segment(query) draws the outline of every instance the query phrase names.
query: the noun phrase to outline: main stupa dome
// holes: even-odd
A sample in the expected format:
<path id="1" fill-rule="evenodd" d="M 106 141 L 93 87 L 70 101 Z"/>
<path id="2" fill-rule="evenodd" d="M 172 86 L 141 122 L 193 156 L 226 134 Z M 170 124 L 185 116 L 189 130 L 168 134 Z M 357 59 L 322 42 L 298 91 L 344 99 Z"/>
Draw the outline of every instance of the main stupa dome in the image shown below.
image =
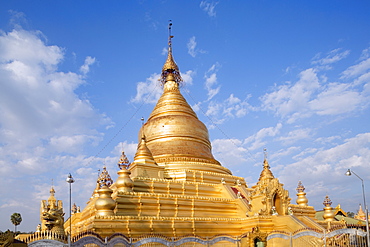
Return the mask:
<path id="1" fill-rule="evenodd" d="M 139 140 L 144 137 L 148 148 L 151 152 L 156 163 L 160 166 L 164 166 L 165 169 L 187 169 L 214 172 L 228 174 L 232 173 L 226 168 L 222 167 L 220 163 L 213 157 L 211 150 L 212 149 L 207 128 L 198 118 L 196 114 L 187 102 L 181 93 L 179 87 L 182 80 L 178 67 L 173 58 L 171 39 L 174 36 L 170 36 L 169 41 L 169 46 L 167 59 L 162 70 L 161 80 L 163 87 L 163 93 L 157 103 L 148 120 L 142 127 L 139 133 Z"/>

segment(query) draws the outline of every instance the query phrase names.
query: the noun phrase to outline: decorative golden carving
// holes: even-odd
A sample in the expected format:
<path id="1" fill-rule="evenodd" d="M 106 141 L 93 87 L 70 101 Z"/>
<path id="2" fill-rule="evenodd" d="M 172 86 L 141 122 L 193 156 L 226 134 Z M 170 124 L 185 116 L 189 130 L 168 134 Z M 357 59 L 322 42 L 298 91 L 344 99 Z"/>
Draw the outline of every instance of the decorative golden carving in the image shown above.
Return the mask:
<path id="1" fill-rule="evenodd" d="M 250 234 L 248 236 L 250 240 L 250 245 L 248 246 L 267 246 L 267 238 L 268 234 L 269 233 L 260 231 L 260 227 L 256 226 L 257 227 L 253 227 Z M 264 244 L 262 245 L 257 245 L 258 242 L 262 242 Z"/>
<path id="2" fill-rule="evenodd" d="M 119 169 L 123 170 L 121 169 L 127 169 L 130 163 L 130 162 L 124 152 L 123 150 L 120 158 L 117 164 L 119 168 Z"/>
<path id="3" fill-rule="evenodd" d="M 62 202 L 61 200 L 57 200 L 54 196 L 55 192 L 54 188 L 52 187 L 50 191 L 50 196 L 48 200 L 42 200 L 41 203 L 40 215 L 41 223 L 41 232 L 48 231 L 59 234 L 60 235 L 64 235 L 64 215 Z"/>
<path id="4" fill-rule="evenodd" d="M 110 176 L 107 170 L 106 171 L 106 167 L 104 165 L 103 170 L 100 174 L 98 178 L 99 187 L 101 188 L 105 186 L 110 187 L 112 185 L 113 181 Z"/>
<path id="5" fill-rule="evenodd" d="M 209 166 L 209 164 L 217 165 L 217 167 L 221 165 L 220 164 L 217 160 L 212 160 L 199 158 L 191 157 L 185 157 L 167 156 L 169 157 L 157 158 L 156 159 L 157 163 L 163 163 L 182 162 L 186 162 L 190 164 L 205 166 Z M 226 167 L 225 170 L 227 170 Z M 205 163 L 207 164 L 204 164 Z"/>

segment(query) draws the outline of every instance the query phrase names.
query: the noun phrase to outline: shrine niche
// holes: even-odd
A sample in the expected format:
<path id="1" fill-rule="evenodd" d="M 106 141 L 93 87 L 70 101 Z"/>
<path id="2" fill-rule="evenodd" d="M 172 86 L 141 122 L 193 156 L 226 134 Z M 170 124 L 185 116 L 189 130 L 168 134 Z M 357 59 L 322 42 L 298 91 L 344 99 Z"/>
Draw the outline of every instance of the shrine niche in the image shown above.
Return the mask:
<path id="1" fill-rule="evenodd" d="M 252 205 L 254 205 L 254 208 L 259 208 L 259 210 L 254 212 L 254 214 L 263 215 L 287 215 L 288 209 L 290 203 L 289 192 L 283 188 L 283 184 L 280 183 L 278 179 L 274 177 L 270 169 L 270 167 L 266 157 L 265 157 L 263 165 L 263 169 L 260 175 L 259 180 L 256 185 L 252 187 L 253 190 L 251 194 L 252 200 Z"/>

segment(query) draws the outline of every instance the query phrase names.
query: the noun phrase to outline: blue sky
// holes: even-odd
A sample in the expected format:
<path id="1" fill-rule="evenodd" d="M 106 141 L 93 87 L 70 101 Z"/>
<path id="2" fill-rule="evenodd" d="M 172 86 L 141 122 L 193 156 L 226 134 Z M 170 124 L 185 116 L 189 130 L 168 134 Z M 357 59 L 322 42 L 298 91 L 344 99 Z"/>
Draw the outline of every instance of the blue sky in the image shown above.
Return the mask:
<path id="1" fill-rule="evenodd" d="M 245 177 L 249 187 L 256 183 L 262 168 L 263 149 L 267 148 L 271 169 L 289 191 L 294 204 L 296 199 L 296 187 L 300 179 L 306 188 L 309 204 L 321 211 L 324 197 L 328 194 L 335 207 L 339 202 L 345 211 L 356 211 L 362 200 L 360 179 L 343 176 L 349 167 L 363 178 L 370 198 L 370 108 L 370 22 L 369 1 L 148 1 L 137 1 L 43 1 L 2 1 L 0 11 L 0 179 L 0 230 L 13 229 L 9 215 L 19 211 L 24 218 L 18 229 L 22 231 L 33 231 L 39 222 L 40 200 L 47 199 L 51 183 L 55 186 L 56 196 L 68 207 L 68 184 L 64 181 L 70 171 L 76 180 L 73 186 L 73 201 L 83 208 L 93 191 L 98 172 L 105 164 L 114 180 L 117 176 L 117 163 L 122 147 L 131 161 L 136 149 L 138 131 L 141 125 L 141 117 L 147 118 L 161 92 L 157 79 L 166 58 L 168 20 L 173 20 L 173 47 L 175 59 L 185 80 L 182 93 L 209 130 L 215 157 L 235 175 Z"/>

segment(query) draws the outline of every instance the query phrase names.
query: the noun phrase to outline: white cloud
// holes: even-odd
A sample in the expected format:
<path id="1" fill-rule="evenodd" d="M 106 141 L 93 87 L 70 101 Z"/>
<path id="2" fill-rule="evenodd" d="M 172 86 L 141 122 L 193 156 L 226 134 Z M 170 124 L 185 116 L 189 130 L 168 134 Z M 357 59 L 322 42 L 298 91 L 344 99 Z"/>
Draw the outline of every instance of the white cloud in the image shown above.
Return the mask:
<path id="1" fill-rule="evenodd" d="M 207 89 L 208 93 L 207 92 L 208 98 L 207 100 L 211 100 L 213 97 L 219 93 L 221 87 L 219 86 L 215 86 L 218 84 L 217 79 L 217 73 L 219 65 L 218 63 L 214 64 L 213 64 L 209 70 L 207 72 L 204 77 L 206 79 L 205 84 L 205 88 Z"/>
<path id="2" fill-rule="evenodd" d="M 81 69 L 81 73 L 58 71 L 58 65 L 64 60 L 64 50 L 56 45 L 47 45 L 44 40 L 46 40 L 41 31 L 27 31 L 19 28 L 8 32 L 0 32 L 0 179 L 6 184 L 12 184 L 12 194 L 7 193 L 0 188 L 2 196 L 0 203 L 11 202 L 10 198 L 16 193 L 28 206 L 32 202 L 39 206 L 39 201 L 35 201 L 34 195 L 24 188 L 39 184 L 41 180 L 62 176 L 64 168 L 70 170 L 89 162 L 83 154 L 75 156 L 78 151 L 84 150 L 87 143 L 96 145 L 101 140 L 102 134 L 96 129 L 113 123 L 110 119 L 93 107 L 89 101 L 77 94 L 75 90 L 85 83 L 84 78 L 94 60 L 88 57 Z M 9 211 L 1 211 L 1 217 Z M 34 214 L 37 222 L 37 207 Z M 10 210 L 16 210 L 22 206 L 18 206 Z"/>
<path id="3" fill-rule="evenodd" d="M 222 109 L 222 105 L 219 103 L 217 103 L 213 101 L 211 101 L 208 105 L 208 107 L 206 113 L 207 116 L 218 116 L 221 109 Z"/>
<path id="4" fill-rule="evenodd" d="M 251 150 L 255 150 L 262 147 L 266 144 L 265 138 L 268 137 L 273 137 L 277 135 L 280 131 L 283 125 L 280 123 L 276 123 L 278 124 L 274 127 L 263 128 L 260 130 L 255 134 L 246 138 L 244 142 L 247 143 L 245 144 L 251 143 L 248 149 Z"/>
<path id="5" fill-rule="evenodd" d="M 242 141 L 237 139 L 217 139 L 212 141 L 213 153 L 216 159 L 221 162 L 223 166 L 229 168 L 241 165 L 246 162 L 247 162 L 248 158 L 248 150 L 242 146 Z"/>
<path id="6" fill-rule="evenodd" d="M 163 47 L 161 54 L 162 55 L 167 55 L 168 53 L 168 47 Z"/>
<path id="7" fill-rule="evenodd" d="M 350 51 L 348 50 L 341 52 L 340 53 L 341 49 L 339 48 L 329 52 L 327 56 L 323 58 L 320 58 L 320 54 L 317 54 L 313 59 L 312 64 L 325 65 L 331 64 L 339 61 L 347 57 L 350 53 Z"/>
<path id="8" fill-rule="evenodd" d="M 137 103 L 141 103 L 152 104 L 156 103 L 159 98 L 161 95 L 163 90 L 162 89 L 159 82 L 160 74 L 154 73 L 148 78 L 147 78 L 145 82 L 141 82 L 137 83 L 137 91 L 136 95 L 132 100 L 131 98 L 131 102 Z"/>
<path id="9" fill-rule="evenodd" d="M 1 33 L 0 40 L 0 55 L 1 53 L 0 62 L 3 63 L 12 64 L 12 62 L 20 62 L 30 69 L 35 70 L 35 74 L 38 73 L 51 71 L 55 70 L 57 65 L 63 58 L 63 50 L 57 46 L 45 46 L 44 42 L 40 39 L 41 33 L 40 31 L 31 32 L 20 29 L 21 30 L 13 30 L 8 33 Z"/>
<path id="10" fill-rule="evenodd" d="M 197 57 L 195 56 L 199 53 L 205 53 L 207 52 L 201 49 L 198 49 L 196 48 L 197 44 L 195 36 L 192 36 L 189 40 L 188 44 L 187 42 L 188 54 L 189 54 L 193 57 Z"/>
<path id="11" fill-rule="evenodd" d="M 146 11 L 148 12 L 145 12 L 144 19 L 149 25 L 149 27 L 153 29 L 153 30 L 157 30 L 160 25 L 160 23 L 152 17 L 152 13 L 150 11 Z"/>
<path id="12" fill-rule="evenodd" d="M 256 110 L 248 103 L 248 99 L 252 96 L 248 94 L 244 101 L 237 97 L 233 94 L 230 94 L 228 98 L 220 101 L 213 98 L 220 93 L 221 86 L 218 83 L 217 76 L 217 72 L 220 66 L 218 63 L 214 63 L 208 70 L 205 74 L 205 88 L 207 91 L 208 98 L 203 102 L 199 102 L 193 106 L 196 112 L 201 110 L 201 104 L 207 103 L 207 109 L 203 111 L 210 118 L 212 123 L 208 127 L 211 129 L 215 128 L 215 124 L 220 124 L 224 123 L 227 119 L 234 118 L 239 118 L 243 117 L 247 114 L 249 110 Z"/>
<path id="13" fill-rule="evenodd" d="M 234 96 L 234 94 L 231 94 L 228 99 L 225 100 L 223 110 L 223 114 L 227 117 L 235 117 L 239 118 L 245 116 L 247 113 L 250 106 L 247 102 L 246 100 L 242 101 L 237 97 Z"/>
<path id="14" fill-rule="evenodd" d="M 208 15 L 208 16 L 213 17 L 217 16 L 216 15 L 216 13 L 215 8 L 218 3 L 219 2 L 209 1 L 201 1 L 200 6 L 201 9 L 205 11 Z"/>
<path id="15" fill-rule="evenodd" d="M 365 73 L 363 74 L 353 81 L 353 84 L 354 86 L 363 84 L 368 83 L 370 82 L 370 72 Z"/>
<path id="16" fill-rule="evenodd" d="M 366 72 L 370 69 L 370 58 L 365 59 L 367 60 L 362 61 L 359 63 L 350 67 L 344 71 L 343 70 L 342 75 L 341 79 L 344 79 L 358 76 Z"/>
<path id="17" fill-rule="evenodd" d="M 370 58 L 350 67 L 341 73 L 340 79 L 345 79 L 358 77 L 351 83 L 330 82 L 327 76 L 321 70 L 313 68 L 306 69 L 300 73 L 300 77 L 298 81 L 294 83 L 289 82 L 283 85 L 277 86 L 273 92 L 266 94 L 260 98 L 262 102 L 262 110 L 272 110 L 276 115 L 286 119 L 287 123 L 293 123 L 299 119 L 306 118 L 315 115 L 323 116 L 326 115 L 341 115 L 358 110 L 362 110 L 369 106 L 370 95 L 367 91 L 370 84 Z M 350 51 L 338 52 L 341 50 L 337 49 L 329 53 L 327 57 L 319 59 L 320 55 L 316 55 L 314 63 L 324 65 L 336 62 L 346 57 Z M 364 84 L 363 88 L 360 87 Z"/>
<path id="18" fill-rule="evenodd" d="M 311 133 L 311 129 L 306 128 L 304 129 L 300 128 L 289 132 L 286 136 L 280 136 L 279 139 L 285 145 L 290 145 L 298 141 L 298 140 L 307 139 L 310 137 Z"/>
<path id="19" fill-rule="evenodd" d="M 213 73 L 208 77 L 206 79 L 205 85 L 208 92 L 208 100 L 212 99 L 213 97 L 219 93 L 221 87 L 220 86 L 214 87 L 213 86 L 217 84 L 217 74 L 215 73 Z"/>
<path id="20" fill-rule="evenodd" d="M 241 101 L 240 99 L 236 97 L 232 94 L 231 94 L 227 100 L 226 100 L 229 105 L 234 105 L 240 103 Z"/>
<path id="21" fill-rule="evenodd" d="M 315 153 L 320 149 L 316 148 L 307 148 L 305 149 L 301 152 L 294 156 L 293 155 L 293 160 L 296 160 L 303 159 L 301 158 L 311 154 Z"/>
<path id="22" fill-rule="evenodd" d="M 309 200 L 309 205 L 317 207 L 316 210 L 322 208 L 322 202 L 326 194 L 329 195 L 334 204 L 341 203 L 344 209 L 353 207 L 356 203 L 361 202 L 361 195 L 352 193 L 355 191 L 360 191 L 360 182 L 355 178 L 346 177 L 344 174 L 348 168 L 352 169 L 365 180 L 370 180 L 368 169 L 368 161 L 370 158 L 370 133 L 362 133 L 345 140 L 340 144 L 328 149 L 308 148 L 299 154 L 293 157 L 296 162 L 283 166 L 276 176 L 285 184 L 285 188 L 292 191 L 296 188 L 298 181 L 302 181 L 306 188 L 307 196 Z M 343 191 L 352 191 L 350 201 L 343 199 Z M 293 202 L 296 196 L 292 195 Z"/>
<path id="23" fill-rule="evenodd" d="M 278 86 L 276 90 L 261 97 L 262 103 L 262 109 L 266 110 L 270 110 L 274 111 L 278 115 L 284 117 L 288 117 L 292 119 L 301 117 L 307 110 L 307 105 L 311 98 L 313 94 L 320 86 L 316 71 L 311 68 L 301 72 L 299 80 L 294 84 L 289 83 L 281 86 Z M 293 115 L 294 112 L 297 115 Z"/>
<path id="24" fill-rule="evenodd" d="M 89 72 L 90 68 L 90 66 L 94 64 L 96 61 L 96 59 L 92 57 L 88 56 L 87 56 L 85 60 L 85 62 L 80 68 L 80 72 L 84 75 L 85 75 Z"/>
<path id="25" fill-rule="evenodd" d="M 191 106 L 192 108 L 195 112 L 199 112 L 201 110 L 201 106 L 202 102 L 199 102 Z"/>
<path id="26" fill-rule="evenodd" d="M 351 112 L 355 110 L 361 106 L 365 99 L 359 93 L 355 91 L 350 89 L 350 84 L 333 83 L 329 83 L 325 91 L 323 91 L 317 95 L 316 99 L 309 102 L 309 107 L 313 110 L 319 115 L 336 115 L 344 113 Z"/>
<path id="27" fill-rule="evenodd" d="M 294 184 L 298 181 L 292 181 L 291 171 L 295 172 L 294 180 L 298 180 L 307 181 L 304 183 L 309 183 L 322 180 L 326 183 L 334 183 L 339 177 L 343 177 L 345 180 L 344 173 L 348 168 L 353 168 L 361 174 L 369 174 L 367 173 L 360 173 L 368 169 L 368 159 L 370 159 L 370 133 L 362 133 L 354 137 L 347 139 L 341 144 L 326 150 L 320 150 L 312 149 L 303 151 L 306 153 L 295 157 L 298 158 L 304 156 L 305 157 L 290 165 L 286 165 L 284 170 L 281 172 L 280 177 L 285 183 L 290 183 Z M 363 179 L 369 179 L 370 177 L 368 176 Z M 308 156 L 307 154 L 312 154 Z"/>
<path id="28" fill-rule="evenodd" d="M 300 150 L 300 147 L 298 147 L 292 146 L 292 147 L 281 149 L 275 152 L 270 155 L 269 154 L 269 159 L 274 160 L 272 159 L 277 159 L 282 157 L 286 157 L 291 155 L 293 153 Z"/>
<path id="29" fill-rule="evenodd" d="M 78 154 L 82 152 L 83 150 L 84 144 L 85 146 L 88 142 L 90 145 L 96 146 L 102 139 L 97 136 L 91 135 L 72 135 L 68 136 L 55 136 L 51 138 L 50 139 L 50 147 L 57 152 L 69 153 L 70 154 Z"/>
<path id="30" fill-rule="evenodd" d="M 207 109 L 205 113 L 208 117 L 211 117 L 212 121 L 211 125 L 207 127 L 211 129 L 215 128 L 214 124 L 221 124 L 228 120 L 232 118 L 240 118 L 244 117 L 247 113 L 252 108 L 247 101 L 249 98 L 242 100 L 232 94 L 228 98 L 221 102 L 214 100 L 208 101 Z M 199 111 L 202 103 L 198 102 L 193 108 L 195 111 Z"/>
<path id="31" fill-rule="evenodd" d="M 370 47 L 365 49 L 362 51 L 361 57 L 360 55 L 360 60 L 364 60 L 370 57 Z"/>
<path id="32" fill-rule="evenodd" d="M 2 127 L 1 132 L 6 142 L 11 138 L 14 140 L 15 135 L 22 135 L 23 143 L 27 144 L 27 139 L 33 137 L 40 138 L 49 138 L 63 130 L 65 134 L 70 134 L 93 133 L 86 127 L 93 126 L 90 122 L 97 123 L 91 119 L 97 119 L 100 123 L 110 121 L 103 116 L 98 114 L 93 108 L 88 100 L 79 98 L 74 92 L 75 89 L 84 83 L 81 75 L 71 72 L 66 73 L 57 71 L 57 65 L 63 58 L 62 50 L 56 46 L 47 46 L 39 39 L 36 32 L 30 32 L 23 30 L 14 30 L 9 33 L 3 33 L 0 37 L 0 76 L 1 84 L 0 96 L 1 100 L 0 111 L 1 112 L 0 121 Z M 35 139 L 29 139 L 31 143 Z"/>
<path id="33" fill-rule="evenodd" d="M 21 24 L 28 26 L 29 24 L 25 14 L 22 12 L 20 12 L 12 10 L 8 10 L 8 14 L 9 13 L 11 17 L 9 23 L 16 29 L 22 29 Z"/>
<path id="34" fill-rule="evenodd" d="M 126 141 L 125 141 L 117 144 L 114 148 L 112 154 L 116 157 L 120 157 L 120 156 L 123 150 L 125 154 L 126 155 L 130 162 L 132 162 L 137 150 L 137 147 L 138 143 L 129 143 Z"/>
<path id="35" fill-rule="evenodd" d="M 197 74 L 194 71 L 190 70 L 186 71 L 185 73 L 181 73 L 181 76 L 183 80 L 183 84 L 184 83 L 187 85 L 192 85 L 193 83 L 193 77 Z"/>
<path id="36" fill-rule="evenodd" d="M 315 141 L 323 144 L 327 143 L 331 143 L 336 140 L 340 140 L 341 138 L 341 137 L 337 135 L 337 136 L 324 137 L 320 137 L 315 140 Z"/>
<path id="37" fill-rule="evenodd" d="M 196 56 L 196 46 L 197 44 L 195 40 L 195 36 L 193 36 L 193 38 L 192 36 L 187 44 L 188 52 L 192 57 L 194 57 Z"/>
<path id="38" fill-rule="evenodd" d="M 136 91 L 137 89 L 136 96 L 130 100 L 132 101 L 130 102 L 136 103 L 155 104 L 158 100 L 162 94 L 163 90 L 159 83 L 160 74 L 156 73 L 154 73 L 148 78 L 147 78 L 145 82 L 139 82 L 138 81 Z M 195 76 L 195 72 L 189 69 L 186 73 L 182 74 L 181 75 L 183 79 L 183 83 L 190 85 L 192 85 L 193 79 L 194 74 Z"/>

